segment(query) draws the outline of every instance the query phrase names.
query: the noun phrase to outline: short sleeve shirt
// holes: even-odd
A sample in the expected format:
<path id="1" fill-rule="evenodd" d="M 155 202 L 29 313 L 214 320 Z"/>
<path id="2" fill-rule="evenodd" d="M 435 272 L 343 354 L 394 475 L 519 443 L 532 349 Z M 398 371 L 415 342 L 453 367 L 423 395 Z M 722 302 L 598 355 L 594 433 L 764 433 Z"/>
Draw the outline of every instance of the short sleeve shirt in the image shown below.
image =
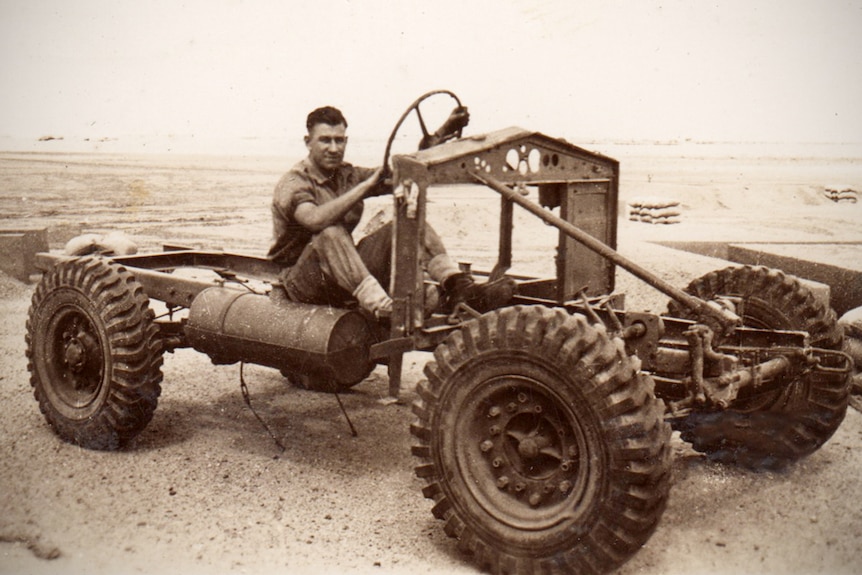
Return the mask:
<path id="1" fill-rule="evenodd" d="M 345 193 L 373 174 L 374 168 L 355 167 L 348 163 L 343 163 L 331 177 L 323 174 L 308 157 L 294 166 L 283 176 L 275 187 L 271 209 L 273 222 L 273 241 L 268 254 L 268 258 L 286 267 L 294 265 L 305 248 L 311 241 L 313 233 L 296 221 L 294 216 L 296 208 L 303 203 L 310 202 L 316 205 L 321 205 Z M 340 224 L 351 233 L 360 220 L 363 212 L 363 202 L 359 201 L 342 218 Z"/>

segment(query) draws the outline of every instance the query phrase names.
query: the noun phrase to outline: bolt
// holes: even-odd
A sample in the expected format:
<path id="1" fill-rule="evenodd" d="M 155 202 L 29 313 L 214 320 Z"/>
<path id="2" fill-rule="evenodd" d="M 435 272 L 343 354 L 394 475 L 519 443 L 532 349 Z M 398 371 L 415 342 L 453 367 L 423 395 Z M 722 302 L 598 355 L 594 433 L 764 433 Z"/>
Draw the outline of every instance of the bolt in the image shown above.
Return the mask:
<path id="1" fill-rule="evenodd" d="M 542 413 L 543 409 L 541 405 L 536 405 L 534 408 L 535 413 L 540 414 L 538 413 Z"/>
<path id="2" fill-rule="evenodd" d="M 492 449 L 494 445 L 492 441 L 488 440 L 484 440 L 480 445 L 480 447 L 481 451 L 486 453 Z"/>
<path id="3" fill-rule="evenodd" d="M 502 458 L 498 457 L 492 461 L 492 466 L 496 468 L 502 467 L 503 463 L 503 462 Z"/>
<path id="4" fill-rule="evenodd" d="M 534 507 L 538 506 L 541 501 L 542 497 L 539 493 L 532 493 L 529 497 L 529 501 L 530 505 Z"/>
<path id="5" fill-rule="evenodd" d="M 516 483 L 514 487 L 515 491 L 519 493 L 524 491 L 526 487 L 525 483 L 520 481 Z"/>
<path id="6" fill-rule="evenodd" d="M 498 478 L 496 483 L 498 488 L 500 489 L 504 489 L 508 486 L 510 481 L 508 477 L 504 475 Z"/>
<path id="7" fill-rule="evenodd" d="M 498 435 L 501 433 L 501 429 L 498 425 L 494 425 L 489 428 L 490 435 L 494 436 Z"/>
<path id="8" fill-rule="evenodd" d="M 514 402 L 507 404 L 507 411 L 511 413 L 513 413 L 517 411 L 517 406 Z"/>
<path id="9" fill-rule="evenodd" d="M 521 403 L 525 403 L 528 399 L 527 395 L 525 393 L 521 392 L 520 392 L 517 397 L 518 401 Z"/>
<path id="10" fill-rule="evenodd" d="M 571 482 L 566 480 L 561 482 L 558 487 L 560 491 L 560 492 L 564 494 L 569 492 L 570 491 L 572 487 L 572 483 Z"/>
<path id="11" fill-rule="evenodd" d="M 554 491 L 554 487 L 551 483 L 547 484 L 543 487 L 543 490 L 545 494 L 549 494 L 553 492 Z"/>
<path id="12" fill-rule="evenodd" d="M 566 460 L 561 463 L 560 467 L 562 471 L 567 472 L 571 470 L 572 468 L 572 462 L 568 460 Z"/>
<path id="13" fill-rule="evenodd" d="M 496 417 L 500 415 L 501 411 L 500 407 L 495 405 L 490 408 L 489 412 L 489 416 L 492 417 Z"/>

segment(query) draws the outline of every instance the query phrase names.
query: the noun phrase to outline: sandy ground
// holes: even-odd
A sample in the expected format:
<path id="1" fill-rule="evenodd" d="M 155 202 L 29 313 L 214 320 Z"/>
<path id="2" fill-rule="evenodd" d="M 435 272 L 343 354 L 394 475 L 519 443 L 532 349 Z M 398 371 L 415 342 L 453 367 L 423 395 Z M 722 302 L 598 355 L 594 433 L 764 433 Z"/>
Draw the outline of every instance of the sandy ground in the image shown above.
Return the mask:
<path id="1" fill-rule="evenodd" d="M 241 400 L 238 366 L 213 366 L 205 356 L 185 349 L 165 357 L 163 394 L 152 423 L 126 450 L 108 453 L 87 451 L 59 441 L 41 417 L 29 386 L 24 353 L 24 325 L 32 287 L 0 274 L 0 557 L 0 573 L 394 573 L 476 573 L 433 517 L 412 470 L 409 401 L 428 355 L 411 353 L 406 360 L 404 405 L 382 405 L 388 386 L 382 368 L 342 398 L 359 435 L 353 438 L 334 398 L 293 388 L 274 370 L 247 365 L 245 373 L 255 408 L 287 448 L 282 453 Z M 654 537 L 619 573 L 862 573 L 862 414 L 850 410 L 841 428 L 821 450 L 781 473 L 756 473 L 710 463 L 674 437 L 674 483 L 669 506 Z M 268 204 L 273 183 L 289 163 L 269 158 L 197 158 L 0 153 L 0 226 L 50 226 L 53 248 L 75 231 L 125 231 L 146 250 L 157 249 L 163 240 L 261 254 L 270 238 Z M 822 186 L 841 181 L 862 190 L 862 158 L 839 155 L 687 154 L 624 149 L 613 154 L 623 163 L 622 199 L 643 195 L 671 197 L 683 201 L 682 223 L 659 227 L 620 219 L 619 250 L 678 286 L 727 263 L 656 246 L 647 240 L 862 241 L 862 204 L 836 204 L 823 199 Z M 431 217 L 454 253 L 479 265 L 489 262 L 495 245 L 497 201 L 486 196 L 445 190 L 432 198 Z M 554 238 L 542 225 L 518 216 L 520 271 L 541 273 L 551 268 Z M 631 309 L 664 310 L 666 299 L 622 271 L 617 282 Z"/>

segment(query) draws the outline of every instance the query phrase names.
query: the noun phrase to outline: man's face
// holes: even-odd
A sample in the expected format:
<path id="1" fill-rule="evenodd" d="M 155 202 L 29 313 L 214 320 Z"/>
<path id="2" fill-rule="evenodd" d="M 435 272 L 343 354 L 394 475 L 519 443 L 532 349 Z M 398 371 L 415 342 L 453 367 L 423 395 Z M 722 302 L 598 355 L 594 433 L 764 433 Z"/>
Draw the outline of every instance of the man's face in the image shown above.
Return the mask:
<path id="1" fill-rule="evenodd" d="M 344 157 L 347 141 L 345 124 L 339 124 L 334 126 L 323 123 L 319 123 L 313 126 L 309 134 L 305 136 L 305 142 L 309 152 L 309 157 L 323 173 L 330 173 L 336 170 L 342 163 Z"/>

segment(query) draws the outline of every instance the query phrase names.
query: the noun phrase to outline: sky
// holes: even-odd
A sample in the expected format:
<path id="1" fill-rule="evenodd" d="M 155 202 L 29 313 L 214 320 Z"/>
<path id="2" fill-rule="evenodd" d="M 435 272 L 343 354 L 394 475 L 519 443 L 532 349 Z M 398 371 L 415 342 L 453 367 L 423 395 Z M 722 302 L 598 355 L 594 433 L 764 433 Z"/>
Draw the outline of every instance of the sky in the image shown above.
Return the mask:
<path id="1" fill-rule="evenodd" d="M 31 142 L 44 135 L 62 137 L 68 145 L 88 139 L 170 136 L 200 145 L 237 145 L 256 140 L 301 142 L 306 114 L 317 105 L 336 105 L 346 113 L 352 137 L 385 139 L 408 103 L 433 88 L 454 90 L 471 111 L 471 132 L 483 132 L 514 125 L 569 139 L 806 142 L 862 142 L 862 0 L 740 0 L 726 1 L 628 0 L 437 0 L 386 2 L 379 0 L 150 0 L 0 0 L 0 139 Z"/>

